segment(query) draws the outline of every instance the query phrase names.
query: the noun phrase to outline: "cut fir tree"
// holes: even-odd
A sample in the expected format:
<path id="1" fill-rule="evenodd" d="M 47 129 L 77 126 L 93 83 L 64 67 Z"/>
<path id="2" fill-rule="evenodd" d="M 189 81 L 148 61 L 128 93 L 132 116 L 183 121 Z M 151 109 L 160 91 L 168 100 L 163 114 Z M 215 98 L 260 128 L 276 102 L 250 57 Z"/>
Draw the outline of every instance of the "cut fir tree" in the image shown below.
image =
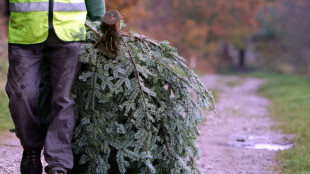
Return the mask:
<path id="1" fill-rule="evenodd" d="M 159 42 L 136 33 L 128 33 L 120 31 L 123 24 L 119 24 L 121 17 L 117 11 L 106 12 L 102 22 L 88 23 L 87 40 L 83 46 L 80 59 L 83 64 L 81 73 L 74 85 L 73 92 L 75 96 L 77 113 L 77 121 L 74 134 L 73 147 L 75 155 L 75 165 L 73 173 L 80 174 L 88 173 L 93 174 L 148 174 L 152 173 L 163 174 L 183 174 L 200 173 L 196 161 L 200 151 L 195 141 L 199 133 L 197 125 L 205 120 L 202 108 L 213 109 L 213 99 L 212 95 L 199 80 L 196 74 L 185 65 L 185 60 L 177 54 L 177 50 L 170 46 L 168 42 Z"/>

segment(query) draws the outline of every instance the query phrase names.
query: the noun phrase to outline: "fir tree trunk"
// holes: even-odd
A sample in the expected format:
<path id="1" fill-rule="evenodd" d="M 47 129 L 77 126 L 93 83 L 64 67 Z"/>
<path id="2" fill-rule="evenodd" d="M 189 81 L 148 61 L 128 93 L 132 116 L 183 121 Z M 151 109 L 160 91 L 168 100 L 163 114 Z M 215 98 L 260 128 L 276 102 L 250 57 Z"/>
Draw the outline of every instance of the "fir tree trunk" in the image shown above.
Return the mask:
<path id="1" fill-rule="evenodd" d="M 102 44 L 102 48 L 106 51 L 116 56 L 117 56 L 119 48 L 120 34 L 120 22 L 121 16 L 118 11 L 112 10 L 114 11 L 108 11 L 103 18 L 102 21 L 100 28 L 102 33 L 104 34 L 101 38 L 94 46 L 95 47 L 100 46 L 98 45 Z"/>

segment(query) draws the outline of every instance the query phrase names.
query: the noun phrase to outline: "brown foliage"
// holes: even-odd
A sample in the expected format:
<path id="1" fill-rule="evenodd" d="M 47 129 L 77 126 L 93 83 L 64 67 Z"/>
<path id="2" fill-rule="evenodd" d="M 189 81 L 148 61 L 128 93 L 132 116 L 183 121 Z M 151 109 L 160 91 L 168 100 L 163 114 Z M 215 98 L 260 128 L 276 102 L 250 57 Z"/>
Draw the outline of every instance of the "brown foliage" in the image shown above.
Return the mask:
<path id="1" fill-rule="evenodd" d="M 139 17 L 143 16 L 145 13 L 143 9 L 138 7 L 141 5 L 142 0 L 118 0 L 116 1 L 106 1 L 106 6 L 107 10 L 115 10 L 119 11 L 126 21 L 129 22 L 133 20 L 133 19 L 137 19 Z"/>
<path id="2" fill-rule="evenodd" d="M 244 47 L 244 41 L 248 36 L 254 32 L 258 25 L 256 20 L 256 16 L 258 9 L 264 5 L 264 0 L 240 0 L 236 1 L 228 0 L 207 0 L 203 1 L 199 0 L 173 0 L 173 5 L 178 12 L 178 14 L 183 16 L 187 21 L 189 20 L 192 22 L 185 22 L 185 27 L 182 27 L 188 29 L 199 28 L 200 32 L 200 38 L 204 38 L 206 42 L 211 42 L 217 40 L 223 40 L 229 42 L 233 44 L 237 47 Z M 191 37 L 192 40 L 195 40 L 195 37 Z M 193 31 L 184 31 L 190 33 Z"/>
<path id="3" fill-rule="evenodd" d="M 192 1 L 184 0 L 158 1 L 153 0 L 149 3 L 144 3 L 148 5 L 151 16 L 139 24 L 145 29 L 158 33 L 161 36 L 167 36 L 166 39 L 174 41 L 176 36 L 179 41 L 188 43 L 193 48 L 202 48 L 208 43 L 220 40 L 232 43 L 242 48 L 242 43 L 249 35 L 253 33 L 258 26 L 256 19 L 257 10 L 264 5 L 265 0 L 242 0 L 238 1 L 226 0 L 190 0 Z"/>
<path id="4" fill-rule="evenodd" d="M 172 44 L 178 48 L 180 53 L 185 57 L 197 57 L 198 65 L 199 66 L 200 62 L 207 61 L 205 57 L 216 59 L 219 50 L 218 43 L 220 41 L 226 43 L 232 44 L 239 48 L 245 47 L 245 42 L 248 37 L 255 32 L 258 26 L 256 19 L 257 10 L 264 5 L 265 0 L 189 0 L 173 0 L 165 1 L 151 0 L 143 3 L 149 13 L 148 17 L 141 21 L 134 21 L 134 26 L 138 26 L 136 30 L 157 39 L 162 40 L 169 40 Z"/>

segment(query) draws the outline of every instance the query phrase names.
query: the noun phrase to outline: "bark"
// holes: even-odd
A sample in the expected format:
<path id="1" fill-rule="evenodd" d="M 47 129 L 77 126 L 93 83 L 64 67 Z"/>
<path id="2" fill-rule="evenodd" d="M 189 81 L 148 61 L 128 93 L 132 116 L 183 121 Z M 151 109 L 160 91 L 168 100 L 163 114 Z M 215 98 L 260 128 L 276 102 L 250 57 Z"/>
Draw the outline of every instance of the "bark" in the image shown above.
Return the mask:
<path id="1" fill-rule="evenodd" d="M 239 51 L 239 67 L 244 68 L 245 66 L 245 49 L 244 48 L 240 48 Z"/>
<path id="2" fill-rule="evenodd" d="M 223 67 L 231 66 L 232 64 L 232 58 L 229 53 L 229 45 L 226 43 L 225 42 L 222 48 L 221 56 L 220 63 L 219 61 L 220 66 L 225 66 Z"/>
<path id="3" fill-rule="evenodd" d="M 93 46 L 96 47 L 101 44 L 106 51 L 111 53 L 115 55 L 115 56 L 118 54 L 120 38 L 120 22 L 121 16 L 119 12 L 115 10 L 111 11 L 108 11 L 104 16 L 100 27 L 103 34 L 102 38 Z"/>
<path id="4" fill-rule="evenodd" d="M 228 44 L 225 43 L 223 46 L 222 56 L 222 60 L 225 62 L 229 62 L 231 59 L 230 55 L 229 54 L 229 49 Z"/>

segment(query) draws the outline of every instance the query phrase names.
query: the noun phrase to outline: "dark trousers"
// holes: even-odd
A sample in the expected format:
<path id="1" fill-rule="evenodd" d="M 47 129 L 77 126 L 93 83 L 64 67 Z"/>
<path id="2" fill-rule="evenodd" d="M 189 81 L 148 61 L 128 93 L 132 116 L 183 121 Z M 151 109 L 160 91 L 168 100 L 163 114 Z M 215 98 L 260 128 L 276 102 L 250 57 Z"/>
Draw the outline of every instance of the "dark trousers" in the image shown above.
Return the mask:
<path id="1" fill-rule="evenodd" d="M 74 126 L 74 100 L 69 98 L 69 95 L 73 81 L 80 66 L 78 53 L 80 49 L 80 42 L 63 42 L 56 36 L 54 32 L 50 32 L 48 39 L 44 43 L 28 45 L 14 44 L 9 44 L 9 68 L 6 89 L 9 99 L 9 107 L 16 129 L 16 135 L 19 138 L 24 149 L 28 150 L 33 149 L 42 149 L 44 146 L 44 155 L 49 167 L 61 167 L 69 169 L 73 168 L 73 155 L 71 147 L 72 134 Z M 51 74 L 52 97 L 51 106 L 51 114 L 52 120 L 47 132 L 42 131 L 40 125 L 40 121 L 36 113 L 39 95 L 39 85 L 41 77 L 41 66 L 44 55 L 47 55 L 50 64 Z"/>

